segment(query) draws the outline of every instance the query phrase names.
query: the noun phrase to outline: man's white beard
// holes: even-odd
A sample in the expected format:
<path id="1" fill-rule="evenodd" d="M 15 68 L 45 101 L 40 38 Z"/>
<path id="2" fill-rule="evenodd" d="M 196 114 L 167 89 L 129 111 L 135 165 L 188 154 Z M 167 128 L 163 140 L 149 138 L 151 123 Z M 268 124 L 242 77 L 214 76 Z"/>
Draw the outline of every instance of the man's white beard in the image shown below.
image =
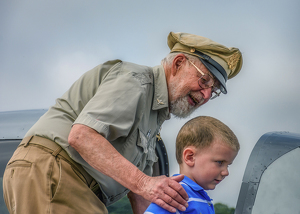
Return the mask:
<path id="1" fill-rule="evenodd" d="M 184 96 L 186 97 L 181 97 L 176 100 L 171 102 L 170 107 L 170 113 L 174 115 L 179 118 L 185 118 L 189 116 L 196 110 L 196 106 L 191 106 L 188 101 L 188 95 Z"/>

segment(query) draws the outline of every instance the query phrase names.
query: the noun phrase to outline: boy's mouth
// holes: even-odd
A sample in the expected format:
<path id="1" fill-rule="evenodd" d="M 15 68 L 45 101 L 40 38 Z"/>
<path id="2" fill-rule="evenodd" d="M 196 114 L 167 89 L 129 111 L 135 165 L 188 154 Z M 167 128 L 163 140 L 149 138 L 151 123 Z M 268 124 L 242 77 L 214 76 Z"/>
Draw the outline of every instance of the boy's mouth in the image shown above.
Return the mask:
<path id="1" fill-rule="evenodd" d="M 215 179 L 216 183 L 219 184 L 222 180 Z"/>

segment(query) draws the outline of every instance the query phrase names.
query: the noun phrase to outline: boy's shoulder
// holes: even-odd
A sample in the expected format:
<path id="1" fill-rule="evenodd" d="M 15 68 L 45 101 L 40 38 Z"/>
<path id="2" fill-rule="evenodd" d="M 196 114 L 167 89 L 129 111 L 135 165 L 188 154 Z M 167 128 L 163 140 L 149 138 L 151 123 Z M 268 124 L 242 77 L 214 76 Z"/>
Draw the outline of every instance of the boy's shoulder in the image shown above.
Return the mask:
<path id="1" fill-rule="evenodd" d="M 188 177 L 186 175 L 183 180 L 180 183 L 182 186 L 186 191 L 189 197 L 189 198 L 188 202 L 189 206 L 185 212 L 189 212 L 193 213 L 195 210 L 195 213 L 200 212 L 204 214 L 214 214 L 214 208 L 212 203 L 212 199 L 208 196 L 207 192 L 199 185 Z"/>
<path id="2" fill-rule="evenodd" d="M 189 196 L 189 198 L 201 198 L 207 200 L 205 201 L 209 201 L 211 204 L 211 200 L 212 201 L 205 190 L 199 185 L 191 179 L 189 177 L 185 176 L 184 175 L 184 179 L 180 182 L 179 182 L 186 191 Z M 176 176 L 175 174 L 174 176 Z"/>
<path id="3" fill-rule="evenodd" d="M 180 183 L 182 186 L 186 191 L 189 197 L 188 203 L 189 205 L 186 210 L 185 212 L 178 211 L 175 213 L 200 213 L 200 212 L 204 214 L 215 214 L 214 210 L 213 205 L 210 198 L 204 189 L 192 180 L 186 176 L 185 176 L 183 180 Z M 170 213 L 157 205 L 153 203 L 148 207 L 148 208 L 145 213 L 146 214 L 169 213 Z"/>

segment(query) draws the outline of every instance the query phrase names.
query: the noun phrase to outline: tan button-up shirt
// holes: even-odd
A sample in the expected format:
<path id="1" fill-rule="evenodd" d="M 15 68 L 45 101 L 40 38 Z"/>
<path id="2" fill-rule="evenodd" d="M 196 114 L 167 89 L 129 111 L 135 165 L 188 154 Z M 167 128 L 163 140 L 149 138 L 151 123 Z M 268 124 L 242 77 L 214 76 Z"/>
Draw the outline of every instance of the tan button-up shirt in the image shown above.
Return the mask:
<path id="1" fill-rule="evenodd" d="M 118 200 L 130 191 L 109 177 L 91 167 L 79 154 L 79 153 L 68 144 L 68 136 L 73 124 L 83 124 L 92 128 L 102 135 L 127 159 L 148 175 L 152 175 L 152 164 L 158 160 L 155 151 L 156 135 L 164 121 L 170 118 L 168 106 L 168 94 L 165 73 L 162 66 L 150 67 L 138 65 L 118 60 L 114 60 L 102 64 L 87 72 L 75 82 L 67 92 L 60 98 L 56 100 L 56 104 L 50 108 L 28 132 L 25 136 L 38 135 L 50 139 L 61 145 L 65 149 L 72 159 L 81 164 L 89 174 L 97 180 L 104 195 L 104 202 L 108 205 Z"/>

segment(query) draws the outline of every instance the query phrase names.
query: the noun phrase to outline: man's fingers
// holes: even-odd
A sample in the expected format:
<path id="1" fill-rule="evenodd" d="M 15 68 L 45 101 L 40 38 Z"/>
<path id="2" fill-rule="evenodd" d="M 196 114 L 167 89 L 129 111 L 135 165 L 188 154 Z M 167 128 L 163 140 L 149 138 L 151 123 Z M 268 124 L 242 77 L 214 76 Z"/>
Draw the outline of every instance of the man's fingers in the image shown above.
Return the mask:
<path id="1" fill-rule="evenodd" d="M 158 199 L 153 202 L 155 203 L 166 210 L 168 210 L 170 212 L 175 213 L 177 209 L 181 211 L 185 211 L 186 209 L 187 208 L 181 205 L 170 197 L 166 195 L 165 195 L 163 199 L 165 200 Z"/>
<path id="2" fill-rule="evenodd" d="M 187 201 L 179 194 L 178 194 L 177 190 L 175 191 L 170 185 L 165 191 L 165 196 L 164 194 L 163 200 L 168 204 L 182 211 L 184 211 L 188 205 Z M 183 190 L 185 193 L 185 190 L 177 183 Z"/>
<path id="3" fill-rule="evenodd" d="M 188 197 L 188 195 L 184 189 L 178 182 L 182 180 L 180 176 L 179 178 L 176 176 L 177 178 L 176 179 L 181 179 L 178 181 L 174 179 L 172 179 L 169 183 L 169 186 L 177 192 L 178 192 L 183 199 L 184 200 L 188 201 L 186 200 L 190 199 Z M 183 202 L 179 199 L 180 201 L 178 202 L 182 203 Z M 173 180 L 173 183 L 172 181 Z"/>
<path id="4" fill-rule="evenodd" d="M 159 206 L 165 209 L 165 210 L 169 210 L 167 211 L 174 213 L 176 212 L 176 209 L 173 207 L 172 207 L 166 203 L 162 200 L 160 199 L 156 199 L 158 200 L 152 201 L 155 203 Z"/>
<path id="5" fill-rule="evenodd" d="M 187 204 L 187 200 L 184 199 L 181 194 L 178 193 L 178 189 L 172 188 L 171 184 L 168 189 L 165 190 L 165 193 L 169 196 L 174 200 L 183 205 L 186 205 Z M 182 188 L 184 192 L 186 191 Z"/>
<path id="6" fill-rule="evenodd" d="M 187 206 L 188 206 L 188 203 L 186 201 L 184 202 L 185 206 L 184 206 L 177 201 L 175 200 L 176 199 L 169 196 L 165 197 L 167 198 L 166 201 L 167 199 L 167 204 L 170 205 L 170 206 L 175 208 L 181 211 L 185 211 Z M 179 197 L 182 199 L 180 196 Z"/>
<path id="7" fill-rule="evenodd" d="M 175 181 L 179 182 L 183 180 L 184 176 L 185 175 L 181 174 L 176 176 L 170 177 L 171 180 L 175 180 Z"/>
<path id="8" fill-rule="evenodd" d="M 178 182 L 182 180 L 185 176 L 177 176 L 173 179 L 163 176 L 159 176 L 161 177 L 152 177 L 149 183 L 148 188 L 149 186 L 148 191 L 144 192 L 149 195 L 148 200 L 149 200 L 170 212 L 176 212 L 176 208 L 177 209 L 181 211 L 185 211 L 188 206 L 187 199 L 188 201 L 188 196 L 184 189 Z M 145 198 L 147 199 L 147 194 Z"/>

